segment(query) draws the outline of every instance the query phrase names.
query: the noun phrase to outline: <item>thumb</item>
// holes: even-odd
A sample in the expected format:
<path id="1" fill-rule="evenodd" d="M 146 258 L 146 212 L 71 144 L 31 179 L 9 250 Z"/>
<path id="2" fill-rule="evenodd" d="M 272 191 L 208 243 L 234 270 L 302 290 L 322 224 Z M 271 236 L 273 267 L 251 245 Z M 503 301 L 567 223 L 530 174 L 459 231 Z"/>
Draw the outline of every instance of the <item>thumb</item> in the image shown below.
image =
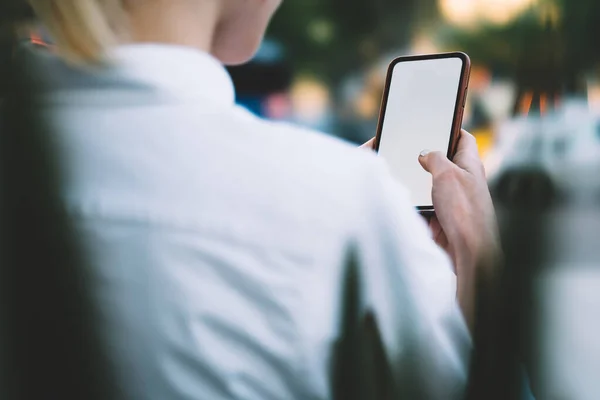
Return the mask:
<path id="1" fill-rule="evenodd" d="M 451 169 L 455 166 L 443 153 L 438 151 L 434 152 L 430 152 L 426 150 L 419 155 L 419 162 L 424 169 L 431 174 L 435 176 L 445 171 L 446 170 Z"/>

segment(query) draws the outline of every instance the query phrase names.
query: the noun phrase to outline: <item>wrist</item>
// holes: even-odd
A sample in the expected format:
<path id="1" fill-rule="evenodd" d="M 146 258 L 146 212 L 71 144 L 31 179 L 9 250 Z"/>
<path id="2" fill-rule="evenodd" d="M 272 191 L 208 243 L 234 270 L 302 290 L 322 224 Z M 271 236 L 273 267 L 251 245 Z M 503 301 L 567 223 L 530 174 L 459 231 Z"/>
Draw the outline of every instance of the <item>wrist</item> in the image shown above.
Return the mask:
<path id="1" fill-rule="evenodd" d="M 502 256 L 499 231 L 495 215 L 492 214 L 482 219 L 480 223 L 462 224 L 453 236 L 455 240 L 451 243 L 453 252 L 455 256 L 456 266 L 457 270 L 469 270 L 488 265 L 496 264 L 501 260 Z M 476 221 L 477 219 L 471 217 L 471 221 Z"/>
<path id="2" fill-rule="evenodd" d="M 499 240 L 495 230 L 491 231 L 482 231 L 487 234 L 473 235 L 465 235 L 461 236 L 461 240 L 457 240 L 451 250 L 454 254 L 454 259 L 457 276 L 457 299 L 469 328 L 474 328 L 478 290 L 479 291 L 488 291 L 496 280 L 503 258 Z M 470 237 L 475 240 L 465 240 Z"/>

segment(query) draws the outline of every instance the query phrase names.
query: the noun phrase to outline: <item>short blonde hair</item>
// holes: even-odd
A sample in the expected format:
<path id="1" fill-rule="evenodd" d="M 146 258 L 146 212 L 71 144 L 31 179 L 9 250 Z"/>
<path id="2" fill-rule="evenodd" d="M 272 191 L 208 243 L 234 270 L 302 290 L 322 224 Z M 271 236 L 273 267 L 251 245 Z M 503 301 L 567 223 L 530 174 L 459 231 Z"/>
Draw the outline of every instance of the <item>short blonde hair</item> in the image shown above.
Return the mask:
<path id="1" fill-rule="evenodd" d="M 40 21 L 51 34 L 59 52 L 69 61 L 81 64 L 96 64 L 103 61 L 111 47 L 116 45 L 122 32 L 125 13 L 123 7 L 122 0 L 28 0 Z"/>

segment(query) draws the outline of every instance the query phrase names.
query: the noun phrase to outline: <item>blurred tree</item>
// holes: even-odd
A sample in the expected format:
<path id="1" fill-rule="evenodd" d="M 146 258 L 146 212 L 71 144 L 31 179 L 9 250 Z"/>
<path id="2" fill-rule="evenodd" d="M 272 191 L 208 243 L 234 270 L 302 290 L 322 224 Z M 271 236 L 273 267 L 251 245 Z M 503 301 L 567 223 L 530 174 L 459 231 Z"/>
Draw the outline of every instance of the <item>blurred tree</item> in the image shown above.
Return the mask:
<path id="1" fill-rule="evenodd" d="M 350 72 L 370 65 L 385 52 L 406 46 L 411 38 L 416 11 L 426 8 L 422 6 L 416 7 L 419 2 L 415 0 L 305 0 L 284 2 L 270 27 L 269 35 L 282 42 L 286 47 L 294 65 L 301 71 L 316 74 L 335 85 Z M 423 2 L 435 8 L 435 0 L 423 0 Z"/>
<path id="2" fill-rule="evenodd" d="M 565 42 L 564 56 L 566 60 L 567 70 L 571 77 L 571 81 L 566 82 L 567 90 L 572 90 L 576 89 L 576 78 L 577 74 L 588 71 L 593 68 L 595 68 L 600 61 L 600 46 L 597 45 L 597 38 L 600 37 L 600 2 L 597 0 L 557 0 L 562 12 L 562 32 Z"/>
<path id="3" fill-rule="evenodd" d="M 594 43 L 600 34 L 600 2 L 596 0 L 540 0 L 536 6 L 514 21 L 504 26 L 485 26 L 479 29 L 466 31 L 451 28 L 447 34 L 448 42 L 458 46 L 470 54 L 474 62 L 489 66 L 499 74 L 512 77 L 516 81 L 518 90 L 514 105 L 514 113 L 519 112 L 523 103 L 527 103 L 540 110 L 555 104 L 558 96 L 584 95 L 585 89 L 584 75 L 597 65 L 600 60 L 600 48 Z"/>

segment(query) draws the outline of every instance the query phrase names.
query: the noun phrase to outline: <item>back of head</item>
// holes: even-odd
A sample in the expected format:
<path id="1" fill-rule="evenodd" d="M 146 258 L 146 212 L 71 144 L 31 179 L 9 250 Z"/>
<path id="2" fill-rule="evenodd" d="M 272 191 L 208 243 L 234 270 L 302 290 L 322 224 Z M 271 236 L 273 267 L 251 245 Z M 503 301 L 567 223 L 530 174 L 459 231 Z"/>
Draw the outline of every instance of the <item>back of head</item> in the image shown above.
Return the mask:
<path id="1" fill-rule="evenodd" d="M 82 64 L 96 64 L 104 59 L 111 47 L 124 42 L 135 42 L 158 43 L 192 47 L 210 53 L 225 64 L 238 64 L 246 62 L 254 55 L 261 41 L 271 17 L 282 0 L 210 0 L 28 0 L 42 24 L 47 28 L 54 40 L 61 55 L 71 62 Z"/>
<path id="2" fill-rule="evenodd" d="M 75 63 L 93 64 L 101 61 L 108 49 L 117 44 L 124 16 L 124 12 L 121 0 L 28 0 L 41 22 L 49 31 L 58 46 L 59 52 L 68 60 Z"/>

